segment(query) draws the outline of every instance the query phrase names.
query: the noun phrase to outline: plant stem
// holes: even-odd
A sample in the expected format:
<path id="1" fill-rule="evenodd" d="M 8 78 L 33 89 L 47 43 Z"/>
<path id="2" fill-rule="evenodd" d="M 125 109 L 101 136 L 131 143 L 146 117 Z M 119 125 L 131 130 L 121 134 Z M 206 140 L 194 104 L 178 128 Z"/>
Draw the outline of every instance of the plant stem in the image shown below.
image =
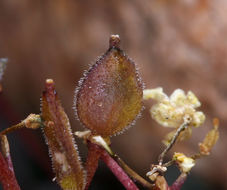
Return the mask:
<path id="1" fill-rule="evenodd" d="M 7 128 L 0 133 L 0 136 L 5 135 L 9 133 L 13 132 L 24 127 L 24 125 L 22 121 L 21 123 L 14 125 L 8 128 Z"/>
<path id="2" fill-rule="evenodd" d="M 126 173 L 132 178 L 136 181 L 140 183 L 140 184 L 146 188 L 151 189 L 155 186 L 154 185 L 150 183 L 143 178 L 127 165 L 119 156 L 115 154 L 113 157 Z"/>
<path id="3" fill-rule="evenodd" d="M 101 157 L 101 158 L 105 163 L 108 167 L 118 179 L 123 185 L 127 190 L 139 190 L 135 184 L 128 176 L 124 171 L 112 157 L 104 150 L 103 151 Z"/>
<path id="4" fill-rule="evenodd" d="M 34 114 L 30 114 L 29 116 L 18 124 L 12 126 L 8 128 L 7 128 L 1 132 L 0 131 L 0 136 L 2 136 L 15 131 L 19 129 L 24 128 L 36 129 L 43 125 L 43 123 L 42 123 L 40 115 Z"/>
<path id="5" fill-rule="evenodd" d="M 87 141 L 88 153 L 86 163 L 86 170 L 87 174 L 86 185 L 85 190 L 88 190 L 89 187 L 94 175 L 96 171 L 98 166 L 98 162 L 103 151 L 103 149 L 97 145 L 92 143 L 89 141 Z"/>
<path id="6" fill-rule="evenodd" d="M 8 168 L 13 172 L 14 172 L 12 160 L 11 158 L 9 145 L 8 140 L 6 136 L 7 135 L 2 135 L 4 136 L 0 136 L 1 144 L 1 148 L 2 154 L 8 165 Z"/>
<path id="7" fill-rule="evenodd" d="M 167 162 L 162 165 L 164 167 L 168 167 L 175 163 L 175 160 L 171 160 Z"/>
<path id="8" fill-rule="evenodd" d="M 10 167 L 7 162 L 4 158 L 1 152 L 0 153 L 0 181 L 2 185 L 4 190 L 20 190 L 20 188 L 18 184 L 15 176 L 13 171 Z"/>
<path id="9" fill-rule="evenodd" d="M 180 175 L 172 185 L 170 188 L 170 190 L 180 190 L 185 181 L 187 177 L 187 174 L 185 173 L 181 173 Z"/>
<path id="10" fill-rule="evenodd" d="M 94 145 L 96 145 L 96 147 L 100 149 L 101 147 L 116 161 L 129 176 L 133 179 L 138 182 L 143 186 L 146 188 L 151 189 L 152 189 L 153 185 L 153 184 L 150 183 L 143 178 L 127 165 L 118 155 L 113 152 L 107 142 L 106 144 L 105 141 L 101 136 L 94 136 L 96 137 L 92 137 L 92 140 L 95 141 L 91 143 L 90 141 L 87 141 Z M 100 138 L 97 138 L 98 137 Z M 89 144 L 88 145 L 89 147 Z"/>
<path id="11" fill-rule="evenodd" d="M 196 154 L 194 154 L 194 155 L 190 157 L 195 160 L 198 159 L 199 159 L 203 156 L 199 153 Z"/>
<path id="12" fill-rule="evenodd" d="M 165 176 L 159 175 L 155 181 L 155 185 L 154 190 L 170 190 L 170 188 L 167 183 L 166 179 L 163 177 Z"/>
<path id="13" fill-rule="evenodd" d="M 183 131 L 188 127 L 189 121 L 184 121 L 184 123 L 178 128 L 171 141 L 168 145 L 160 155 L 158 161 L 160 166 L 161 165 L 162 165 L 164 157 L 165 157 L 167 153 L 172 147 L 176 141 L 181 132 Z"/>

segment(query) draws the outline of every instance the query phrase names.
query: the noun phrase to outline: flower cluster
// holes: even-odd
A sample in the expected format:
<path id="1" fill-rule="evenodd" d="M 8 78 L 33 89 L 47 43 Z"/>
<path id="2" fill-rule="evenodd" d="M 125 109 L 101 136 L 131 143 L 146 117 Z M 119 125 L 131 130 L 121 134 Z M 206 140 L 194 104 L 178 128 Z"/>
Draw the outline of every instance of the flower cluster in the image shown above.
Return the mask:
<path id="1" fill-rule="evenodd" d="M 158 102 L 152 106 L 150 110 L 151 115 L 153 119 L 161 125 L 165 127 L 169 127 L 177 129 L 180 125 L 184 123 L 185 120 L 190 121 L 188 124 L 189 127 L 181 134 L 178 140 L 182 140 L 190 136 L 191 132 L 191 127 L 199 127 L 204 123 L 205 119 L 205 115 L 200 111 L 196 111 L 196 108 L 200 107 L 201 104 L 197 97 L 190 91 L 186 94 L 182 89 L 176 89 L 169 97 L 164 93 L 162 88 L 157 88 L 153 89 L 148 89 L 144 90 L 143 99 L 152 99 Z M 175 130 L 167 135 L 166 141 L 163 143 L 167 144 L 171 140 L 172 136 L 175 132 Z"/>

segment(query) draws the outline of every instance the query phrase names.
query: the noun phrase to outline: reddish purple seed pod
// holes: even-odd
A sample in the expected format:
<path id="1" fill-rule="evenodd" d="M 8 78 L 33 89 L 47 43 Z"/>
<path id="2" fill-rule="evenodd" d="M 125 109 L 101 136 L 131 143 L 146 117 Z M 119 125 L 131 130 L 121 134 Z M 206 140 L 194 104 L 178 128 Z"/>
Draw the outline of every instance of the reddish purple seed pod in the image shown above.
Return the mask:
<path id="1" fill-rule="evenodd" d="M 52 162 L 53 169 L 56 176 L 56 180 L 63 190 L 84 190 L 86 181 L 86 176 L 82 165 L 80 159 L 72 133 L 70 123 L 68 117 L 63 108 L 55 90 L 54 80 L 50 79 L 47 79 L 45 85 L 45 91 L 43 92 L 41 104 L 42 104 L 42 114 L 41 114 L 45 127 L 43 127 L 43 131 L 48 147 Z"/>
<path id="2" fill-rule="evenodd" d="M 86 73 L 84 78 L 80 82 L 80 84 L 76 91 L 75 102 L 76 113 L 79 119 L 85 127 L 91 130 L 94 135 L 101 135 L 105 137 L 114 135 L 122 131 L 132 123 L 140 112 L 142 107 L 142 103 L 143 85 L 137 71 L 134 63 L 119 47 L 120 43 L 120 39 L 118 35 L 111 35 L 109 44 L 110 46 L 106 53 L 102 56 L 96 62 Z"/>

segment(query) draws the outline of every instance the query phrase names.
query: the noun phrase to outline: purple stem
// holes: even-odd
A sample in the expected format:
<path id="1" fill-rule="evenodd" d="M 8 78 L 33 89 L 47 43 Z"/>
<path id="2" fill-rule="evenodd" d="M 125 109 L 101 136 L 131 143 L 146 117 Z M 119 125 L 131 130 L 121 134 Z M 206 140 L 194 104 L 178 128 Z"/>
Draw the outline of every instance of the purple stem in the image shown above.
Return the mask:
<path id="1" fill-rule="evenodd" d="M 170 188 L 170 190 L 180 190 L 185 181 L 186 181 L 187 175 L 186 173 L 181 173 L 179 177 L 177 179 L 172 185 Z"/>
<path id="2" fill-rule="evenodd" d="M 4 190 L 20 190 L 20 188 L 15 177 L 14 173 L 9 167 L 6 161 L 1 153 L 0 154 L 0 183 L 1 183 Z"/>
<path id="3" fill-rule="evenodd" d="M 123 185 L 127 190 L 139 190 L 135 184 L 124 171 L 117 163 L 107 152 L 103 150 L 101 157 L 101 158 L 112 172 L 118 179 Z"/>
<path id="4" fill-rule="evenodd" d="M 85 190 L 88 190 L 89 187 L 94 175 L 96 171 L 98 166 L 98 162 L 103 151 L 103 149 L 97 145 L 92 143 L 89 141 L 87 141 L 88 153 L 87 157 L 86 164 L 87 177 Z"/>

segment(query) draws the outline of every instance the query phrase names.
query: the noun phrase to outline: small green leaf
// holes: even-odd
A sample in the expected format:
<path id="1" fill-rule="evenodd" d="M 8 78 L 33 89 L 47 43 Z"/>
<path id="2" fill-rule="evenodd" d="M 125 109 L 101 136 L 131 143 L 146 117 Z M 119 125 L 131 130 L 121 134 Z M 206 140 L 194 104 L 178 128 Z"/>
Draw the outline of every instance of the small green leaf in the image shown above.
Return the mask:
<path id="1" fill-rule="evenodd" d="M 97 60 L 95 64 L 85 73 L 85 77 L 80 81 L 79 86 L 76 91 L 75 100 L 75 107 L 76 113 L 79 119 L 85 127 L 91 130 L 94 135 L 101 135 L 104 137 L 108 137 L 123 131 L 126 128 L 133 122 L 141 110 L 142 106 L 143 85 L 136 69 L 134 62 L 119 48 L 120 40 L 119 35 L 112 35 L 110 38 L 110 46 L 107 52 Z"/>

